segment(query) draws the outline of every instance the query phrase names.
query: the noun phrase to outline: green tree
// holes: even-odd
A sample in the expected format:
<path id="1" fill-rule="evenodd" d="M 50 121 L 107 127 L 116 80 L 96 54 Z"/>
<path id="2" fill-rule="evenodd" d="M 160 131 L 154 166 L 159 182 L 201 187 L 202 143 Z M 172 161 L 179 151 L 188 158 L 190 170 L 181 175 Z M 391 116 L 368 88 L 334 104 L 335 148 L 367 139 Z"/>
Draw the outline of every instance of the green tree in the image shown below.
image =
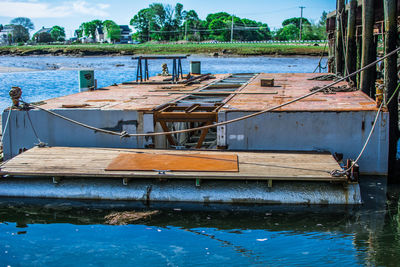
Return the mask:
<path id="1" fill-rule="evenodd" d="M 105 20 L 103 23 L 103 28 L 107 38 L 108 38 L 112 41 L 111 42 L 119 41 L 121 38 L 121 30 L 120 28 L 114 21 L 110 20 Z"/>
<path id="2" fill-rule="evenodd" d="M 74 35 L 78 38 L 84 37 L 83 36 L 83 31 L 80 27 L 79 29 L 75 30 Z"/>
<path id="3" fill-rule="evenodd" d="M 56 25 L 57 26 L 53 26 L 50 33 L 53 40 L 56 41 L 64 41 L 65 39 L 65 32 L 64 28 Z"/>
<path id="4" fill-rule="evenodd" d="M 4 28 L 2 24 L 0 24 L 0 30 L 1 32 Z"/>
<path id="5" fill-rule="evenodd" d="M 38 34 L 35 34 L 33 38 L 34 39 L 35 39 L 37 43 L 48 43 L 53 41 L 52 35 L 50 33 L 46 32 L 42 32 Z"/>
<path id="6" fill-rule="evenodd" d="M 231 15 L 225 12 L 219 12 L 217 13 L 212 13 L 207 15 L 206 20 L 209 24 L 210 23 L 214 20 L 216 19 L 220 19 L 225 20 L 231 18 Z"/>
<path id="7" fill-rule="evenodd" d="M 294 40 L 298 39 L 299 33 L 299 28 L 294 24 L 289 24 L 285 26 L 277 31 L 276 34 L 275 38 L 278 40 L 282 40 L 285 41 L 290 40 Z"/>
<path id="8" fill-rule="evenodd" d="M 300 21 L 302 21 L 302 25 L 304 26 L 307 25 L 311 25 L 311 24 L 308 19 L 307 19 L 303 17 L 302 19 L 299 17 L 293 17 L 295 18 L 290 18 L 285 20 L 282 22 L 282 26 L 286 26 L 290 24 L 294 24 L 297 28 L 300 28 Z"/>
<path id="9" fill-rule="evenodd" d="M 199 18 L 197 13 L 193 10 L 188 10 L 190 11 L 184 11 L 182 12 L 182 16 L 184 21 L 183 26 L 183 30 L 187 29 L 188 39 L 191 40 L 197 40 L 201 39 L 201 32 L 196 29 L 201 29 L 202 25 L 202 21 Z"/>
<path id="10" fill-rule="evenodd" d="M 82 23 L 79 29 L 82 30 L 84 36 L 88 37 L 92 37 L 94 40 L 96 37 L 96 30 L 98 27 L 102 27 L 102 21 L 100 20 L 95 20 L 91 21 Z"/>
<path id="11" fill-rule="evenodd" d="M 161 40 L 173 40 L 178 38 L 182 33 L 182 22 L 184 14 L 183 5 L 178 2 L 173 9 L 171 5 L 164 5 L 160 3 L 153 3 L 147 8 L 141 10 L 131 19 L 130 24 L 139 32 L 138 36 L 141 41 L 146 41 L 150 39 Z"/>
<path id="12" fill-rule="evenodd" d="M 147 41 L 151 38 L 151 34 L 150 31 L 159 31 L 160 27 L 155 23 L 154 18 L 155 18 L 154 11 L 150 8 L 146 8 L 141 10 L 130 20 L 130 25 L 132 25 L 137 31 L 137 37 L 141 42 Z"/>
<path id="13" fill-rule="evenodd" d="M 12 25 L 13 28 L 12 33 L 13 42 L 17 43 L 18 42 L 25 42 L 29 40 L 29 34 L 28 29 L 21 25 Z"/>
<path id="14" fill-rule="evenodd" d="M 32 21 L 28 18 L 24 17 L 19 17 L 12 19 L 10 22 L 10 24 L 16 25 L 20 25 L 27 29 L 29 31 L 34 29 L 34 25 Z"/>
<path id="15" fill-rule="evenodd" d="M 219 18 L 214 19 L 209 23 L 208 27 L 210 30 L 210 37 L 219 41 L 228 41 L 230 37 L 230 31 L 227 24 L 226 20 L 223 20 L 225 19 L 221 17 Z"/>

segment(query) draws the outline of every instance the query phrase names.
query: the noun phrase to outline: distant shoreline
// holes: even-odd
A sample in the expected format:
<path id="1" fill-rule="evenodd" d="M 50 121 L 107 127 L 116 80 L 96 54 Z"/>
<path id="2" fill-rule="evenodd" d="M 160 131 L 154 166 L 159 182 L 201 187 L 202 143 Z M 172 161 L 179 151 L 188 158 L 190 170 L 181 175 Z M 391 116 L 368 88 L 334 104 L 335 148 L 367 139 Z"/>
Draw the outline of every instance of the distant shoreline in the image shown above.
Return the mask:
<path id="1" fill-rule="evenodd" d="M 28 68 L 11 67 L 5 66 L 0 66 L 0 73 L 5 73 L 22 72 L 37 71 L 39 70 Z"/>
<path id="2" fill-rule="evenodd" d="M 214 56 L 261 56 L 265 55 L 288 56 L 314 56 L 327 55 L 327 49 L 322 45 L 315 46 L 311 43 L 306 45 L 284 44 L 252 43 L 245 43 L 203 44 L 150 44 L 128 45 L 96 44 L 66 45 L 47 45 L 25 46 L 6 46 L 0 47 L 0 55 L 29 56 L 35 55 L 74 56 L 119 56 L 149 54 L 204 54 Z"/>

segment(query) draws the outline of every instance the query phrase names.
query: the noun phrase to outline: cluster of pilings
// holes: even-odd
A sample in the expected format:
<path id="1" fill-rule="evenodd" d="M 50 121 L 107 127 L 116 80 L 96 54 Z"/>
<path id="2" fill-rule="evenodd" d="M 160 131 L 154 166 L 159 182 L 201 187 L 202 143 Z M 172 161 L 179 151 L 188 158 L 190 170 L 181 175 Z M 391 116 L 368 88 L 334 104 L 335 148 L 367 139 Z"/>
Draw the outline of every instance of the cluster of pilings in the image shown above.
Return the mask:
<path id="1" fill-rule="evenodd" d="M 341 76 L 345 76 L 363 67 L 376 60 L 378 56 L 386 55 L 397 48 L 399 39 L 399 16 L 400 0 L 337 0 L 337 9 L 328 15 L 327 22 L 327 29 L 329 44 L 329 71 Z M 397 53 L 384 60 L 383 64 L 374 68 L 370 68 L 351 78 L 352 82 L 365 93 L 371 97 L 375 98 L 377 80 L 384 84 L 385 102 L 393 95 L 399 82 Z M 388 105 L 388 110 L 390 118 L 389 127 L 389 179 L 394 182 L 400 182 L 400 177 L 396 178 L 396 162 L 397 144 L 399 137 L 399 128 L 398 91 L 393 99 Z"/>

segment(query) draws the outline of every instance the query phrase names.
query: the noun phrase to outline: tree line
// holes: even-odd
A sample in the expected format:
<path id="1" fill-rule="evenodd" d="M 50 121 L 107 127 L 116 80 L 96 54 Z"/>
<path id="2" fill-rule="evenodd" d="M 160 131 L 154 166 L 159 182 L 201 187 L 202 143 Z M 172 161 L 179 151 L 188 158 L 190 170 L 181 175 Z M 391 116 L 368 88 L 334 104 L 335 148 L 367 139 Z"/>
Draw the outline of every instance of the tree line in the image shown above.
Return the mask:
<path id="1" fill-rule="evenodd" d="M 302 40 L 309 40 L 326 39 L 325 29 L 327 12 L 323 12 L 320 21 L 316 23 L 311 22 L 305 18 L 294 18 L 286 19 L 282 24 L 282 28 L 275 31 L 271 31 L 267 24 L 229 14 L 225 12 L 218 12 L 207 15 L 206 20 L 201 20 L 195 10 L 184 10 L 182 4 L 178 3 L 174 6 L 157 3 L 153 3 L 147 8 L 141 10 L 130 20 L 130 24 L 136 29 L 136 33 L 133 34 L 133 38 L 143 42 L 152 40 L 161 41 L 176 41 L 180 40 L 195 41 L 211 40 L 224 41 L 236 40 L 237 41 L 256 41 L 276 39 L 277 40 L 296 40 L 300 38 L 300 23 L 302 23 Z"/>
<path id="2" fill-rule="evenodd" d="M 238 41 L 261 41 L 274 39 L 283 41 L 290 40 L 299 40 L 301 27 L 301 38 L 304 40 L 317 40 L 326 39 L 326 32 L 325 30 L 327 13 L 324 11 L 319 21 L 315 23 L 310 21 L 306 18 L 300 18 L 296 17 L 287 19 L 282 22 L 282 27 L 272 32 L 267 24 L 253 20 L 232 15 L 225 12 L 220 12 L 208 14 L 204 20 L 200 19 L 195 10 L 184 10 L 183 5 L 178 3 L 174 6 L 158 3 L 153 3 L 146 8 L 142 9 L 130 19 L 130 25 L 134 27 L 136 31 L 132 36 L 132 40 L 137 40 L 141 42 L 154 41 L 177 41 L 181 40 L 192 41 L 202 41 L 206 40 L 227 41 L 233 40 Z M 86 37 L 91 38 L 95 41 L 100 29 L 107 39 L 111 42 L 118 42 L 121 36 L 121 29 L 114 21 L 110 20 L 101 21 L 97 19 L 87 22 L 83 22 L 75 32 L 76 38 Z M 34 25 L 29 18 L 19 17 L 10 21 L 10 24 L 4 26 L 0 24 L 0 30 L 7 27 L 12 29 L 9 40 L 14 43 L 25 42 L 29 40 L 29 31 L 34 29 Z M 51 28 L 47 28 L 46 31 L 40 31 L 33 35 L 32 39 L 37 42 L 41 43 L 45 43 L 65 40 L 65 31 L 63 27 L 55 25 Z"/>
<path id="3" fill-rule="evenodd" d="M 23 17 L 18 17 L 11 20 L 9 24 L 5 25 L 4 26 L 0 24 L 0 31 L 7 29 L 7 34 L 6 38 L 10 44 L 13 43 L 24 43 L 30 40 L 30 36 L 29 31 L 35 29 L 33 22 L 29 18 Z M 63 27 L 55 25 L 54 27 L 44 29 L 38 32 L 31 37 L 33 41 L 45 43 L 49 42 L 60 41 L 65 41 L 65 31 Z"/>

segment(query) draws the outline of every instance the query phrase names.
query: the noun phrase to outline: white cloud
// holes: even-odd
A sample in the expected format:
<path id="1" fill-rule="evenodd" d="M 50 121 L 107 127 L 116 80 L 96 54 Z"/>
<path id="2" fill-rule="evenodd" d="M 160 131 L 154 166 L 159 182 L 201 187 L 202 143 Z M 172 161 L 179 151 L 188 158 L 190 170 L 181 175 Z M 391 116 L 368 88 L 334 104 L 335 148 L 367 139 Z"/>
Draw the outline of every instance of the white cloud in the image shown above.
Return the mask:
<path id="1" fill-rule="evenodd" d="M 90 5 L 88 2 L 79 0 L 70 2 L 63 2 L 56 5 L 52 4 L 42 3 L 36 0 L 14 1 L 7 0 L 3 2 L 0 2 L 0 16 L 9 17 L 17 17 L 42 18 L 55 18 L 66 17 L 83 14 L 93 16 L 104 17 L 108 15 L 106 10 L 111 6 L 108 4 L 100 4 Z"/>

